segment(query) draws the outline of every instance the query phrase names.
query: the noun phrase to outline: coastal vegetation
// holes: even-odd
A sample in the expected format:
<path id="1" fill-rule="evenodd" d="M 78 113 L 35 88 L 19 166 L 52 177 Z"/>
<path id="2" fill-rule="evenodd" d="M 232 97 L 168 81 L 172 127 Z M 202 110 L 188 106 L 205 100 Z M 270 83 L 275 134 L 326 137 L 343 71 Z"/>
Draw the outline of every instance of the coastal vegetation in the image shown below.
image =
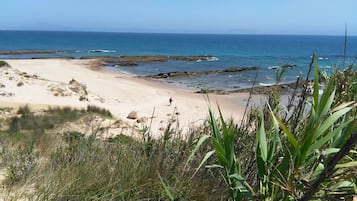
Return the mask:
<path id="1" fill-rule="evenodd" d="M 9 66 L 7 62 L 3 61 L 0 60 L 0 67 L 4 67 Z"/>
<path id="2" fill-rule="evenodd" d="M 210 113 L 213 136 L 204 135 L 202 139 L 210 139 L 214 147 L 213 151 L 207 152 L 206 156 L 200 166 L 214 154 L 216 161 L 208 166 L 220 169 L 230 191 L 230 199 L 235 200 L 325 200 L 352 199 L 356 192 L 357 177 L 356 170 L 357 121 L 356 114 L 356 85 L 357 75 L 351 66 L 347 69 L 335 72 L 330 78 L 320 73 L 317 64 L 316 57 L 314 57 L 311 66 L 315 74 L 310 97 L 306 86 L 297 102 L 297 107 L 282 109 L 279 104 L 272 104 L 268 101 L 265 110 L 261 111 L 255 123 L 255 157 L 257 181 L 252 184 L 248 176 L 241 168 L 241 164 L 245 162 L 235 151 L 235 135 L 242 135 L 234 131 L 232 124 L 227 124 L 221 114 L 218 122 L 211 111 Z M 323 93 L 319 93 L 320 89 L 319 76 L 324 76 Z M 342 91 L 336 91 L 340 84 L 347 89 Z M 344 93 L 344 101 L 338 101 L 337 97 L 342 98 L 340 93 Z M 348 83 L 342 81 L 348 79 Z"/>
<path id="3" fill-rule="evenodd" d="M 356 147 L 357 137 L 357 72 L 354 64 L 336 71 L 329 76 L 319 70 L 315 55 L 306 79 L 298 78 L 296 91 L 288 98 L 288 104 L 284 105 L 278 86 L 269 86 L 272 92 L 267 97 L 267 103 L 254 108 L 247 104 L 247 112 L 242 122 L 238 124 L 234 120 L 224 119 L 221 113 L 217 118 L 210 109 L 210 118 L 201 125 L 193 128 L 185 136 L 179 129 L 178 122 L 172 119 L 160 138 L 154 138 L 149 127 L 143 125 L 135 136 L 126 136 L 119 133 L 116 137 L 100 138 L 105 129 L 101 125 L 92 124 L 94 117 L 113 118 L 109 111 L 93 106 L 81 110 L 70 108 L 52 108 L 42 111 L 36 111 L 27 106 L 21 107 L 14 113 L 8 108 L 1 108 L 0 130 L 0 168 L 1 194 L 6 196 L 4 200 L 14 200 L 24 198 L 31 200 L 337 200 L 341 199 L 352 200 L 357 191 L 357 152 Z M 78 124 L 88 118 L 88 132 L 82 132 L 68 126 L 68 122 Z M 284 72 L 277 73 L 277 85 L 280 81 Z M 61 129 L 67 127 L 66 132 Z"/>

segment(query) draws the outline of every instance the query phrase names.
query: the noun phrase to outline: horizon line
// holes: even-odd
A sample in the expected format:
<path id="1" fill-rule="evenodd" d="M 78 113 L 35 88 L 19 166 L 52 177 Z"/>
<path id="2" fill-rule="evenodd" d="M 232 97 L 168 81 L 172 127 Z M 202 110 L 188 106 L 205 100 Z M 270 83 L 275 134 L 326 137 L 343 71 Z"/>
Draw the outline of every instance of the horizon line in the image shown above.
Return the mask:
<path id="1" fill-rule="evenodd" d="M 191 35 L 276 35 L 297 36 L 346 36 L 343 34 L 312 34 L 306 33 L 302 34 L 292 33 L 210 33 L 190 32 L 149 32 L 142 31 L 144 32 L 137 31 L 139 32 L 131 31 L 107 31 L 103 30 L 99 31 L 95 30 L 55 30 L 27 29 L 5 29 L 3 27 L 0 31 L 16 31 L 23 32 L 27 31 L 40 32 L 72 32 L 77 33 L 75 32 L 82 33 L 121 33 L 126 34 L 124 33 L 131 34 L 179 34 L 186 35 L 184 34 Z M 357 35 L 346 35 L 349 36 L 353 36 L 353 37 L 357 36 Z"/>

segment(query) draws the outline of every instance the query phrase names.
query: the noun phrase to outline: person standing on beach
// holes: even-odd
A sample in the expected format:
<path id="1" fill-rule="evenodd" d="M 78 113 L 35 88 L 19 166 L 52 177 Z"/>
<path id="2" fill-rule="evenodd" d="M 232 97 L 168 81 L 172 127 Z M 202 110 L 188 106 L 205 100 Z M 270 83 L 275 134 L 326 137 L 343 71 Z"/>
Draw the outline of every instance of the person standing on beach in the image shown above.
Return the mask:
<path id="1" fill-rule="evenodd" d="M 171 106 L 173 101 L 172 97 L 170 97 L 169 100 L 169 106 Z"/>

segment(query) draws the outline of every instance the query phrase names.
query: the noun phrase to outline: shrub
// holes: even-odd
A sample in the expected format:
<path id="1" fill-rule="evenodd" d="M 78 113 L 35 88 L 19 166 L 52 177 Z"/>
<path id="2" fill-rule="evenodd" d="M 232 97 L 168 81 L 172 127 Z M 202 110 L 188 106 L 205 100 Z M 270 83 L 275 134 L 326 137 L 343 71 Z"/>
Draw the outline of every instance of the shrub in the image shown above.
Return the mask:
<path id="1" fill-rule="evenodd" d="M 5 180 L 5 184 L 9 185 L 13 185 L 21 181 L 25 181 L 31 174 L 32 172 L 35 168 L 37 164 L 38 159 L 37 158 L 33 145 L 31 145 L 26 147 L 17 149 L 16 152 L 14 149 L 12 155 L 15 157 L 11 159 L 6 159 L 11 161 L 7 173 Z"/>
<path id="2" fill-rule="evenodd" d="M 34 130 L 41 131 L 39 130 L 49 129 L 53 128 L 56 124 L 60 124 L 66 122 L 75 120 L 85 115 L 85 111 L 80 110 L 76 110 L 69 107 L 57 108 L 50 108 L 44 112 L 46 113 L 42 115 L 34 115 L 28 106 L 20 107 L 17 113 L 21 115 L 20 117 L 15 117 L 11 118 L 10 123 L 9 131 L 13 132 L 17 132 L 23 129 L 28 130 Z"/>
<path id="3" fill-rule="evenodd" d="M 112 118 L 113 117 L 111 112 L 109 110 L 102 108 L 92 105 L 88 105 L 87 108 L 87 112 L 91 113 L 95 113 L 103 116 L 106 117 Z"/>
<path id="4" fill-rule="evenodd" d="M 7 62 L 3 61 L 0 60 L 0 67 L 9 67 L 10 66 Z"/>
<path id="5" fill-rule="evenodd" d="M 334 102 L 339 102 L 335 97 L 348 97 L 356 91 L 347 89 L 339 92 L 335 87 L 339 84 L 335 80 L 326 78 L 325 86 L 322 94 L 319 94 L 319 71 L 315 54 L 311 66 L 314 66 L 315 73 L 312 95 L 308 98 L 304 88 L 298 106 L 292 110 L 291 118 L 284 122 L 280 115 L 280 110 L 273 110 L 268 103 L 268 110 L 262 110 L 261 114 L 256 127 L 256 138 L 255 159 L 257 170 L 258 185 L 252 185 L 240 167 L 243 161 L 237 160 L 239 157 L 234 150 L 234 136 L 241 133 L 235 133 L 233 127 L 225 122 L 221 114 L 219 124 L 211 111 L 210 113 L 213 136 L 204 136 L 201 141 L 211 138 L 213 150 L 208 152 L 201 163 L 200 168 L 212 155 L 217 156 L 212 167 L 219 168 L 227 184 L 232 200 L 258 199 L 263 200 L 308 200 L 313 199 L 336 200 L 343 197 L 351 200 L 356 193 L 355 151 L 349 152 L 357 142 L 357 118 L 355 113 L 357 102 L 348 98 L 350 102 L 335 106 Z M 266 117 L 268 117 L 271 125 L 266 124 Z M 263 114 L 263 111 L 268 111 L 269 116 Z"/>

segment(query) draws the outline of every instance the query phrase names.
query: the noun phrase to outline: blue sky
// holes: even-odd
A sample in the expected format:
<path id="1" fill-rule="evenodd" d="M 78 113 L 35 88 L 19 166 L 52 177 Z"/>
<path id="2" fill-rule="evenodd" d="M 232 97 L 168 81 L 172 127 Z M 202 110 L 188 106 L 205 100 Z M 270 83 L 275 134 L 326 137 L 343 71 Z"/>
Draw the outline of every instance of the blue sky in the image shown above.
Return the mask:
<path id="1" fill-rule="evenodd" d="M 6 29 L 17 30 L 53 30 L 76 31 L 98 31 L 176 33 L 208 33 L 231 34 L 303 34 L 326 35 L 344 35 L 344 25 L 347 24 L 349 35 L 357 35 L 357 0 L 233 0 L 103 0 L 0 0 L 0 30 Z"/>

